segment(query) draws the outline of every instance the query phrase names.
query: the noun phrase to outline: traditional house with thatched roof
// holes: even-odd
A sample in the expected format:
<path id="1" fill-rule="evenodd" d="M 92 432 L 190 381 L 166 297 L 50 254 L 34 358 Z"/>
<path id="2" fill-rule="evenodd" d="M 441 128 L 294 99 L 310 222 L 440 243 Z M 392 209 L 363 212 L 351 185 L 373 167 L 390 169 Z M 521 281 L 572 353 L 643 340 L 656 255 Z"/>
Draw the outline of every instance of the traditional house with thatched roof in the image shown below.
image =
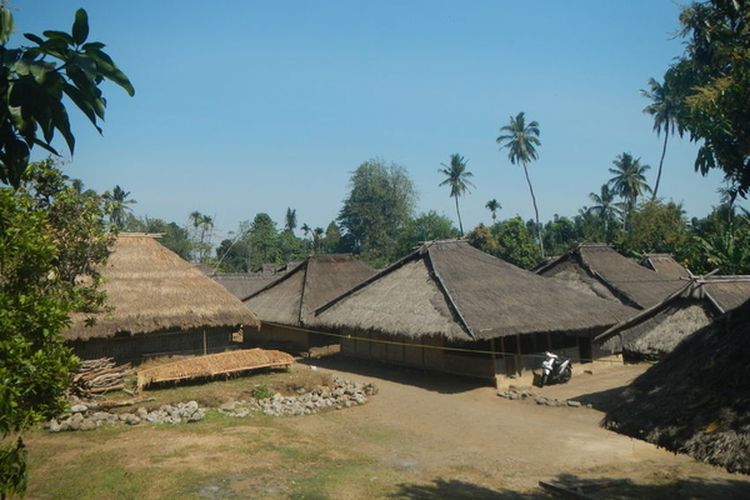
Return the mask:
<path id="1" fill-rule="evenodd" d="M 690 271 L 674 259 L 673 255 L 666 253 L 651 253 L 644 256 L 642 264 L 663 276 L 675 279 L 688 279 L 692 277 Z"/>
<path id="2" fill-rule="evenodd" d="M 93 314 L 75 313 L 70 328 L 64 332 L 64 337 L 79 355 L 85 358 L 109 356 L 124 360 L 138 361 L 146 357 L 173 354 L 193 354 L 223 351 L 234 346 L 232 336 L 244 328 L 257 329 L 260 325 L 256 316 L 235 297 L 196 268 L 159 243 L 154 236 L 141 233 L 121 233 L 117 238 L 112 252 L 102 273 L 104 279 L 103 290 L 107 293 L 106 310 Z M 89 318 L 95 321 L 93 325 L 87 326 Z"/>
<path id="3" fill-rule="evenodd" d="M 524 370 L 538 367 L 542 360 L 536 355 L 546 350 L 553 350 L 580 360 L 589 360 L 600 355 L 592 350 L 591 337 L 611 325 L 634 314 L 631 308 L 573 290 L 563 283 L 536 275 L 474 248 L 465 241 L 450 240 L 430 242 L 317 310 L 316 323 L 320 327 L 349 336 L 342 343 L 342 352 L 349 355 L 423 368 L 491 379 L 498 375 L 515 375 Z"/>
<path id="4" fill-rule="evenodd" d="M 350 255 L 317 255 L 308 257 L 303 261 L 289 268 L 288 272 L 257 291 L 246 296 L 243 301 L 252 310 L 256 312 L 262 321 L 262 326 L 259 332 L 247 337 L 246 341 L 256 345 L 272 346 L 295 352 L 312 351 L 325 351 L 330 345 L 338 345 L 338 340 L 334 337 L 318 335 L 309 331 L 315 309 L 373 275 L 376 271 L 364 262 L 355 259 Z"/>
<path id="5" fill-rule="evenodd" d="M 241 300 L 253 294 L 262 289 L 279 277 L 277 274 L 255 273 L 214 273 L 209 275 L 212 279 L 224 287 L 233 295 Z"/>
<path id="6" fill-rule="evenodd" d="M 656 360 L 660 359 L 673 350 L 682 340 L 708 324 L 715 318 L 736 308 L 750 298 L 750 276 L 715 276 L 717 277 L 697 278 L 687 282 L 683 288 L 663 301 L 616 325 L 595 338 L 595 343 L 601 344 L 606 351 L 621 352 L 625 361 Z"/>
<path id="7" fill-rule="evenodd" d="M 750 354 L 750 300 L 717 318 L 710 324 L 689 336 L 661 361 L 637 378 L 610 403 L 603 424 L 612 430 L 647 441 L 675 452 L 691 454 L 697 460 L 725 467 L 730 471 L 750 474 Z"/>
<path id="8" fill-rule="evenodd" d="M 618 301 L 625 305 L 641 309 L 646 309 L 658 303 L 684 287 L 686 282 L 673 274 L 657 272 L 621 255 L 608 245 L 596 244 L 579 244 L 560 257 L 544 264 L 534 271 L 540 275 L 565 281 L 571 288 L 606 299 Z"/>

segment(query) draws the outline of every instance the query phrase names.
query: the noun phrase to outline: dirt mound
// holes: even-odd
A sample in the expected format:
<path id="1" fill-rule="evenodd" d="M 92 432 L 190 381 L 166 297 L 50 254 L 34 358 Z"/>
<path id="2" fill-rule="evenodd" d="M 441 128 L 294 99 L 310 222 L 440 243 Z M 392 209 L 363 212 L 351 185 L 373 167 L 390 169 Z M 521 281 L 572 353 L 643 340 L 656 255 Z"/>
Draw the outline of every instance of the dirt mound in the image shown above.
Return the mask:
<path id="1" fill-rule="evenodd" d="M 659 363 L 640 376 L 624 391 L 603 421 L 604 426 L 618 432 L 642 439 L 675 452 L 686 453 L 700 460 L 725 467 L 730 471 L 750 474 L 750 300 L 742 306 L 718 318 L 712 323 L 689 336 Z"/>

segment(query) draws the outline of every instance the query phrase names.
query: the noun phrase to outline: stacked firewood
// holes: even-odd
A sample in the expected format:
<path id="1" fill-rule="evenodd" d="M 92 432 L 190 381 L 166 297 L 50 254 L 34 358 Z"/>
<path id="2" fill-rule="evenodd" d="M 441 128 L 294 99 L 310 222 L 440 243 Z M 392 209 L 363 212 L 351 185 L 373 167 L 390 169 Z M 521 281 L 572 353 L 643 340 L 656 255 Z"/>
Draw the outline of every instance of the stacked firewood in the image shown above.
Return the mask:
<path id="1" fill-rule="evenodd" d="M 100 358 L 98 359 L 82 361 L 73 380 L 74 391 L 82 396 L 88 396 L 123 389 L 125 386 L 125 377 L 131 373 L 131 367 L 130 363 L 117 365 L 113 358 Z"/>

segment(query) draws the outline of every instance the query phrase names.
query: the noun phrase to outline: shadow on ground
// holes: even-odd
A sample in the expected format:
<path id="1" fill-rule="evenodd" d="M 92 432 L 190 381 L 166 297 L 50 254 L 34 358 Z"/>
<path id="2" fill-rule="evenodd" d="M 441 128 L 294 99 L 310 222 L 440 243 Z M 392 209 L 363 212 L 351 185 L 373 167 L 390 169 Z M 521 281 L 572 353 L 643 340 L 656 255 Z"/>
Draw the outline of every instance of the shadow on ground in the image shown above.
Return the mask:
<path id="1" fill-rule="evenodd" d="M 502 499 L 515 500 L 557 498 L 625 499 L 702 498 L 708 499 L 727 498 L 750 498 L 750 477 L 738 475 L 736 480 L 707 480 L 699 478 L 672 479 L 662 484 L 640 484 L 626 478 L 580 478 L 574 475 L 563 474 L 546 482 L 568 488 L 576 493 L 567 495 L 563 492 L 554 492 L 540 487 L 536 490 L 525 492 L 516 492 L 508 490 L 496 490 L 462 481 L 438 479 L 426 484 L 400 484 L 396 492 L 390 497 L 416 500 L 439 499 L 445 498 L 458 499 Z"/>
<path id="2" fill-rule="evenodd" d="M 591 404 L 593 408 L 605 413 L 606 413 L 618 403 L 621 399 L 622 394 L 628 387 L 626 384 L 625 386 L 617 387 L 603 391 L 585 394 L 576 397 L 575 399 L 584 404 Z"/>
<path id="3" fill-rule="evenodd" d="M 331 355 L 318 358 L 303 358 L 296 361 L 301 364 L 320 367 L 382 379 L 397 383 L 415 386 L 424 389 L 446 394 L 460 393 L 482 387 L 490 387 L 489 381 L 416 369 L 395 366 L 375 361 L 351 358 L 341 355 Z"/>

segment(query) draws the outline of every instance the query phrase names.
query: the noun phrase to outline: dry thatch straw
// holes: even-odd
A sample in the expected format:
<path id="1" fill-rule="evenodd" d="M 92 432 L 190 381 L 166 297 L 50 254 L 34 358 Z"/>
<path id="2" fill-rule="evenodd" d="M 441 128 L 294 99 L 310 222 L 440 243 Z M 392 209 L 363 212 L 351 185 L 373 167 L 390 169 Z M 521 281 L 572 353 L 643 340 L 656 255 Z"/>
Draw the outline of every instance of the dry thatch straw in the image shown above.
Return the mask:
<path id="1" fill-rule="evenodd" d="M 684 288 L 663 301 L 612 327 L 595 338 L 598 343 L 615 343 L 628 358 L 657 360 L 672 350 L 686 337 L 709 323 L 716 317 L 739 306 L 750 298 L 750 276 L 721 276 L 706 278 L 698 277 L 686 283 Z"/>
<path id="2" fill-rule="evenodd" d="M 285 325 L 302 326 L 311 324 L 316 309 L 356 285 L 373 275 L 375 271 L 371 266 L 347 254 L 310 256 L 279 278 L 244 299 L 244 303 L 264 321 Z"/>
<path id="3" fill-rule="evenodd" d="M 105 280 L 103 289 L 107 294 L 107 310 L 92 314 L 75 313 L 71 327 L 63 334 L 67 340 L 82 340 L 111 337 L 120 332 L 126 332 L 133 335 L 166 330 L 188 330 L 206 327 L 233 327 L 241 325 L 258 328 L 260 324 L 253 313 L 220 285 L 148 235 L 123 233 L 118 236 L 112 253 L 102 273 Z M 85 326 L 86 318 L 96 319 L 94 326 Z"/>
<path id="4" fill-rule="evenodd" d="M 264 368 L 289 366 L 294 362 L 294 358 L 290 355 L 281 351 L 257 349 L 240 350 L 207 355 L 172 362 L 137 371 L 137 380 L 138 390 L 155 383 L 203 378 L 236 373 Z"/>
<path id="5" fill-rule="evenodd" d="M 346 328 L 412 337 L 442 336 L 452 340 L 469 341 L 494 338 L 509 335 L 551 332 L 576 332 L 600 330 L 632 315 L 635 311 L 618 303 L 595 298 L 572 290 L 563 283 L 541 277 L 473 248 L 465 241 L 426 242 L 421 248 L 317 310 L 316 324 L 330 328 Z"/>
<path id="6" fill-rule="evenodd" d="M 692 275 L 687 269 L 674 259 L 672 255 L 667 253 L 654 253 L 650 254 L 646 254 L 642 262 L 644 265 L 663 276 L 673 279 L 690 278 Z"/>
<path id="7" fill-rule="evenodd" d="M 750 355 L 750 300 L 743 305 L 718 318 L 710 324 L 687 338 L 661 361 L 635 380 L 620 396 L 603 421 L 603 425 L 618 432 L 642 439 L 675 452 L 687 453 L 699 460 L 722 466 L 729 470 L 750 474 Z"/>
<path id="8" fill-rule="evenodd" d="M 589 289 L 590 293 L 606 298 L 618 300 L 627 305 L 645 309 L 657 304 L 685 286 L 685 281 L 668 273 L 659 273 L 645 267 L 621 255 L 608 245 L 579 244 L 565 254 L 536 269 L 536 273 L 546 277 L 555 277 L 569 282 L 572 287 L 579 289 Z"/>

